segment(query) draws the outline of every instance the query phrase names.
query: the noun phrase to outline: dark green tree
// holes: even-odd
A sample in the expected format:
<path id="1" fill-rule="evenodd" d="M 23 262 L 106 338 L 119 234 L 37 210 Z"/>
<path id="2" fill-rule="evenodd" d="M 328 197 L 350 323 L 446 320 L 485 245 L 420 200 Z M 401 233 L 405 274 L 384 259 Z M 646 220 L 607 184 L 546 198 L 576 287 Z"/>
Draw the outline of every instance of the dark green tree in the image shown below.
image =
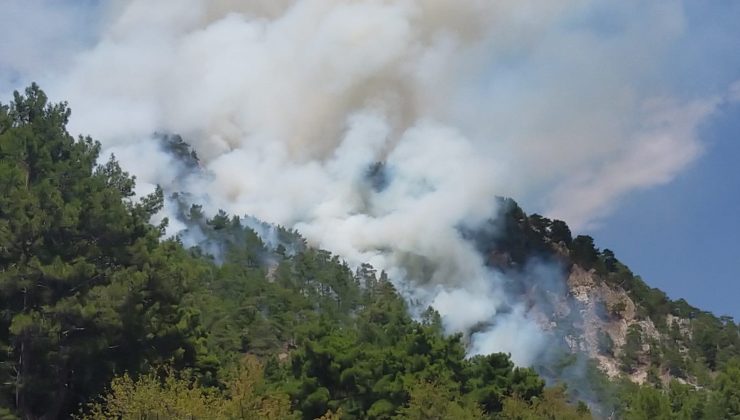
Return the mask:
<path id="1" fill-rule="evenodd" d="M 574 262 L 587 269 L 594 268 L 595 264 L 597 263 L 599 254 L 597 248 L 595 247 L 593 238 L 586 235 L 580 235 L 573 239 L 570 249 L 571 249 L 571 256 Z"/>
<path id="2" fill-rule="evenodd" d="M 625 343 L 622 349 L 622 353 L 620 356 L 620 361 L 622 369 L 626 372 L 632 372 L 637 366 L 642 349 L 642 330 L 639 324 L 633 324 L 628 329 Z"/>
<path id="3" fill-rule="evenodd" d="M 172 243 L 159 243 L 163 227 L 149 225 L 149 218 L 161 209 L 163 201 L 161 189 L 137 201 L 133 196 L 134 181 L 112 159 L 103 166 L 96 165 L 101 145 L 88 138 L 73 139 L 65 129 L 71 112 L 64 103 L 49 105 L 46 95 L 34 83 L 22 95 L 16 92 L 10 106 L 0 106 L 0 280 L 0 342 L 5 347 L 0 353 L 2 394 L 5 404 L 15 408 L 24 418 L 59 418 L 73 410 L 79 401 L 98 392 L 116 370 L 141 368 L 147 363 L 171 357 L 181 364 L 194 364 L 200 353 L 198 315 L 176 307 L 181 295 L 187 291 L 190 274 L 181 248 Z"/>
<path id="4" fill-rule="evenodd" d="M 572 242 L 572 234 L 567 224 L 560 220 L 553 220 L 551 225 L 550 236 L 551 240 L 556 243 L 563 242 L 566 246 L 570 247 Z"/>

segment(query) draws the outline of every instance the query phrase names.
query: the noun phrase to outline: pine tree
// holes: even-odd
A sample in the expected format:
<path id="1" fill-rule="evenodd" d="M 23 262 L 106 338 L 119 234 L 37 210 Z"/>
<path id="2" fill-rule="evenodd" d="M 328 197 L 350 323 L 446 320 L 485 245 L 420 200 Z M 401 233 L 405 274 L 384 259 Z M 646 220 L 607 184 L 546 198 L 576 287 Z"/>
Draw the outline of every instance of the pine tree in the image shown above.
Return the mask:
<path id="1" fill-rule="evenodd" d="M 6 406 L 13 406 L 24 417 L 57 418 L 73 410 L 83 396 L 95 395 L 117 370 L 139 370 L 149 361 L 171 358 L 182 364 L 193 364 L 202 352 L 198 343 L 197 315 L 177 308 L 180 296 L 187 290 L 187 279 L 194 275 L 184 260 L 181 247 L 159 241 L 163 226 L 155 227 L 149 224 L 150 217 L 162 208 L 163 196 L 160 189 L 138 201 L 134 199 L 134 179 L 124 172 L 113 158 L 103 166 L 96 165 L 101 146 L 89 138 L 74 139 L 65 129 L 71 113 L 65 103 L 49 104 L 43 91 L 35 83 L 22 95 L 16 92 L 12 104 L 0 107 L 0 343 L 5 347 L 0 355 L 2 397 Z"/>

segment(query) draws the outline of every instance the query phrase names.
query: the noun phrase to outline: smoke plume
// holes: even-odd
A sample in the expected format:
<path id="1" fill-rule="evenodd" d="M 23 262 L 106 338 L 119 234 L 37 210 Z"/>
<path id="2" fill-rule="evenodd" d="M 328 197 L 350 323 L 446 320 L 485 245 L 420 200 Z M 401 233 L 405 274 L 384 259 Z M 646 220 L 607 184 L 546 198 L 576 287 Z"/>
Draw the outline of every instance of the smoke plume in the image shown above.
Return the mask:
<path id="1" fill-rule="evenodd" d="M 472 352 L 508 351 L 519 365 L 533 363 L 545 341 L 524 307 L 506 297 L 501 274 L 489 270 L 474 246 L 460 235 L 461 227 L 473 229 L 496 212 L 495 195 L 513 196 L 529 207 L 583 228 L 607 214 L 619 198 L 631 191 L 667 182 L 701 153 L 696 127 L 726 99 L 724 95 L 694 98 L 674 97 L 661 81 L 665 56 L 687 30 L 681 2 L 667 1 L 598 6 L 586 1 L 394 0 L 159 0 L 113 1 L 94 44 L 78 46 L 56 75 L 40 79 L 52 98 L 67 98 L 73 111 L 72 131 L 92 134 L 139 179 L 142 194 L 159 184 L 170 190 L 186 191 L 212 215 L 220 208 L 299 230 L 312 244 L 339 254 L 351 264 L 367 262 L 386 270 L 415 308 L 432 305 L 440 312 L 448 331 L 477 331 L 470 337 Z M 185 175 L 171 156 L 160 148 L 156 132 L 180 133 L 201 156 L 201 175 Z M 607 30 L 603 28 L 604 13 L 611 18 Z"/>

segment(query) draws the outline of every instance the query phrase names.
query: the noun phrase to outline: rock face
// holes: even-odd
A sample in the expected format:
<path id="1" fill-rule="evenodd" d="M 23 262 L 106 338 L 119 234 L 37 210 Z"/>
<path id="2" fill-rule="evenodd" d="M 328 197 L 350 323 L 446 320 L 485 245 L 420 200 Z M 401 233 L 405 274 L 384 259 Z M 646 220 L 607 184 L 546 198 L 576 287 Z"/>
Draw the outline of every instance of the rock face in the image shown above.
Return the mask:
<path id="1" fill-rule="evenodd" d="M 543 237 L 543 242 L 550 251 L 549 262 L 563 268 L 562 279 L 563 285 L 541 285 L 536 278 L 531 280 L 524 294 L 527 299 L 540 302 L 530 308 L 532 318 L 536 319 L 543 330 L 552 331 L 556 336 L 560 335 L 572 353 L 580 353 L 597 362 L 601 371 L 612 379 L 623 375 L 634 382 L 641 384 L 648 380 L 649 356 L 654 345 L 667 337 L 662 336 L 651 318 L 639 315 L 638 306 L 623 287 L 610 281 L 594 269 L 586 269 L 572 261 L 571 252 L 563 242 L 555 243 Z M 490 265 L 496 269 L 506 271 L 522 270 L 505 250 L 497 250 L 489 254 Z M 689 320 L 670 315 L 666 321 L 670 327 L 673 323 L 684 326 L 684 334 L 689 332 Z M 630 329 L 635 330 L 632 340 L 638 337 L 639 346 L 631 349 L 632 355 L 625 355 Z M 661 380 L 665 382 L 672 380 L 671 375 L 661 372 Z M 628 356 L 633 358 L 629 366 L 624 366 Z"/>
<path id="2" fill-rule="evenodd" d="M 592 270 L 587 271 L 574 264 L 567 279 L 569 293 L 577 304 L 582 320 L 580 335 L 568 337 L 575 347 L 571 350 L 584 352 L 597 361 L 601 369 L 610 377 L 616 377 L 621 373 L 619 358 L 623 353 L 629 328 L 634 325 L 638 325 L 643 335 L 643 342 L 647 342 L 646 338 L 659 339 L 659 334 L 651 319 L 637 320 L 636 306 L 625 290 L 609 286 Z M 638 365 L 630 375 L 631 380 L 642 384 L 647 378 L 647 370 L 645 366 Z M 644 344 L 640 352 L 645 353 L 650 352 L 650 344 Z M 612 344 L 606 348 L 604 342 Z"/>
<path id="3" fill-rule="evenodd" d="M 580 235 L 573 238 L 566 223 L 534 214 L 528 216 L 512 199 L 500 199 L 500 214 L 475 231 L 463 231 L 485 257 L 490 268 L 503 272 L 512 285 L 508 291 L 515 300 L 527 303 L 528 315 L 555 338 L 548 350 L 556 358 L 568 359 L 570 353 L 584 356 L 596 362 L 596 366 L 609 377 L 623 377 L 638 383 L 666 384 L 673 379 L 702 387 L 716 374 L 717 368 L 740 353 L 740 326 L 730 317 L 718 317 L 690 305 L 684 299 L 672 300 L 663 292 L 650 287 L 615 256 L 611 250 L 597 248 L 592 237 Z M 545 364 L 559 365 L 560 361 L 549 358 Z M 554 371 L 553 377 L 559 377 L 561 373 Z"/>
<path id="4" fill-rule="evenodd" d="M 567 331 L 563 338 L 571 352 L 584 354 L 598 363 L 598 367 L 610 378 L 624 376 L 636 383 L 642 384 L 648 380 L 648 373 L 652 362 L 651 355 L 660 354 L 660 342 L 673 339 L 668 334 L 659 330 L 651 318 L 640 315 L 639 307 L 624 288 L 609 283 L 593 269 L 587 270 L 574 263 L 565 276 L 566 287 L 559 293 L 547 292 L 552 312 L 546 313 L 540 311 L 534 315 L 544 330 L 553 331 Z M 665 319 L 666 331 L 673 325 L 678 326 L 681 335 L 687 339 L 691 339 L 690 319 L 683 318 L 669 314 Z M 684 382 L 692 382 L 691 378 L 675 377 L 664 369 L 658 369 L 658 379 L 665 384 L 674 379 Z M 639 338 L 639 346 L 628 356 L 628 336 L 631 330 L 637 331 L 634 336 Z M 629 357 L 634 357 L 629 366 L 624 366 Z"/>

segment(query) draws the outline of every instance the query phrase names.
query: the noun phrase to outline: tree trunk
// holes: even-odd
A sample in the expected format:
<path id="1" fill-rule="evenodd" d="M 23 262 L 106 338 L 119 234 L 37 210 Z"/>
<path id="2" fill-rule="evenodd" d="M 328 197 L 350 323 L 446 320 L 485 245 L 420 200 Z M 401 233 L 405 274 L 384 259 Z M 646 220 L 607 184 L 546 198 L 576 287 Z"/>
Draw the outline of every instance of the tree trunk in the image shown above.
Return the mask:
<path id="1" fill-rule="evenodd" d="M 15 391 L 15 401 L 17 410 L 22 414 L 23 418 L 33 418 L 33 413 L 31 413 L 26 405 L 24 392 L 25 382 L 25 364 L 28 363 L 26 340 L 26 333 L 22 332 L 20 338 L 20 347 L 16 378 Z M 27 309 L 27 289 L 23 289 L 23 309 L 22 313 L 25 313 Z"/>
<path id="2" fill-rule="evenodd" d="M 25 413 L 25 405 L 22 400 L 24 400 L 22 391 L 23 381 L 23 362 L 25 350 L 25 346 L 24 339 L 21 339 L 20 348 L 20 353 L 17 368 L 15 390 L 15 403 L 18 410 Z"/>
<path id="3" fill-rule="evenodd" d="M 42 419 L 47 420 L 53 420 L 61 418 L 62 411 L 67 401 L 69 388 L 68 387 L 68 369 L 64 365 L 58 372 L 58 381 L 56 394 L 48 409 L 43 416 Z"/>

